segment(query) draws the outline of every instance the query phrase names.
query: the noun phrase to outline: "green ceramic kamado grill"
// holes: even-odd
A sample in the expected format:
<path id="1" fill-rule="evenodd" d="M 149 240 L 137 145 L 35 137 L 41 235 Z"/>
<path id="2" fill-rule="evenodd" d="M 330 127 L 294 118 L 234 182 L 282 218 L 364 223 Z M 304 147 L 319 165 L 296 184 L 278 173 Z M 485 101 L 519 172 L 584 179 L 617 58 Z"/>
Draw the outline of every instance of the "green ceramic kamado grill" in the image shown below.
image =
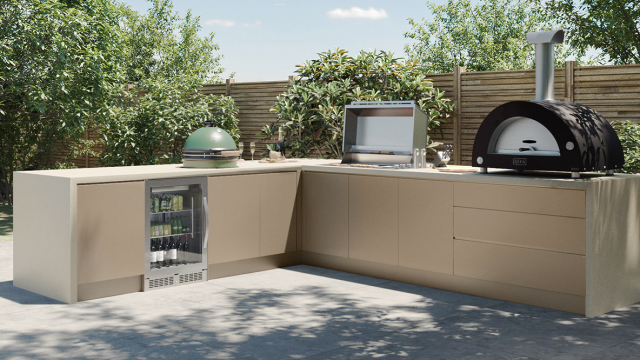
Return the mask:
<path id="1" fill-rule="evenodd" d="M 215 122 L 211 121 L 205 121 L 205 127 L 198 129 L 188 137 L 182 150 L 183 160 L 183 166 L 189 168 L 235 168 L 240 154 L 232 137 L 224 130 L 216 126 Z"/>

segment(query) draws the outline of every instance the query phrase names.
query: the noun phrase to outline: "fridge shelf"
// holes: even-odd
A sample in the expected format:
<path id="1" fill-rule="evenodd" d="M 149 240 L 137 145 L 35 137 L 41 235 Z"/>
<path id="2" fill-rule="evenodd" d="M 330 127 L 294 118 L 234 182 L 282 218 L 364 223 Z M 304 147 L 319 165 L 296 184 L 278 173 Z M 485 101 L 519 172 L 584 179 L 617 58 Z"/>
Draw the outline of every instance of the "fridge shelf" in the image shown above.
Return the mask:
<path id="1" fill-rule="evenodd" d="M 157 236 L 151 236 L 150 239 L 162 238 L 167 237 L 175 236 L 188 235 L 192 235 L 193 237 L 193 233 L 191 232 L 187 233 L 185 233 L 173 234 Z"/>
<path id="2" fill-rule="evenodd" d="M 192 212 L 192 209 L 185 209 L 181 210 L 170 211 L 158 212 L 153 212 L 149 213 L 152 215 L 159 214 L 169 214 L 173 213 L 188 212 Z"/>

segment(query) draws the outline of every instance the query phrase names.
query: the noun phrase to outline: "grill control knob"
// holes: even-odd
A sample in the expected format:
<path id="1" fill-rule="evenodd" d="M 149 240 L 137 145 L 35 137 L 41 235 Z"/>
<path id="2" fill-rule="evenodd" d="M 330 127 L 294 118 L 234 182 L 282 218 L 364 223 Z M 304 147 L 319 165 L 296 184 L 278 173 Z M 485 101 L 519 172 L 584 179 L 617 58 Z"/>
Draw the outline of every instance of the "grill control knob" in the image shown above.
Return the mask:
<path id="1" fill-rule="evenodd" d="M 480 164 L 484 163 L 483 162 L 483 158 L 482 157 L 478 157 L 477 159 L 477 163 Z"/>
<path id="2" fill-rule="evenodd" d="M 566 143 L 566 149 L 569 150 L 573 150 L 574 148 L 574 143 L 570 141 Z"/>

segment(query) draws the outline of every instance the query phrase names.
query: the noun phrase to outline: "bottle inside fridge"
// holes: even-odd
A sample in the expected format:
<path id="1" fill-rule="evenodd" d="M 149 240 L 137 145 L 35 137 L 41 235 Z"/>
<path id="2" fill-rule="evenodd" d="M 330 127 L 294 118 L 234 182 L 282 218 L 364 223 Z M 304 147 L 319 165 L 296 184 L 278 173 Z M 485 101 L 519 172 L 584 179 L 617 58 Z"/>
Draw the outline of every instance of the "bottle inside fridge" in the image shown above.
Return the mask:
<path id="1" fill-rule="evenodd" d="M 207 240 L 208 216 L 206 195 L 207 191 L 207 181 L 205 176 L 196 178 L 187 178 L 152 180 L 146 180 L 146 200 L 148 205 L 147 222 L 147 227 L 145 279 L 145 291 L 159 287 L 172 286 L 188 282 L 206 280 L 207 260 Z"/>

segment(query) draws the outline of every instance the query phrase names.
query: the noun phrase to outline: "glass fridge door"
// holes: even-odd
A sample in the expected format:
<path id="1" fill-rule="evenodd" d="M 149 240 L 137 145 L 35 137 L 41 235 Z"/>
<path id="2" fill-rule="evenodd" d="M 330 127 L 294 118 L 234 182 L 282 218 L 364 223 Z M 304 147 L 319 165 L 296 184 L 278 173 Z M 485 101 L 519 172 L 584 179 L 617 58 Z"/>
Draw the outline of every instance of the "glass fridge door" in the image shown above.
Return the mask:
<path id="1" fill-rule="evenodd" d="M 153 180 L 146 180 L 147 225 L 145 247 L 145 291 L 193 282 L 207 280 L 207 235 L 208 229 L 207 188 L 207 178 L 203 177 Z"/>

